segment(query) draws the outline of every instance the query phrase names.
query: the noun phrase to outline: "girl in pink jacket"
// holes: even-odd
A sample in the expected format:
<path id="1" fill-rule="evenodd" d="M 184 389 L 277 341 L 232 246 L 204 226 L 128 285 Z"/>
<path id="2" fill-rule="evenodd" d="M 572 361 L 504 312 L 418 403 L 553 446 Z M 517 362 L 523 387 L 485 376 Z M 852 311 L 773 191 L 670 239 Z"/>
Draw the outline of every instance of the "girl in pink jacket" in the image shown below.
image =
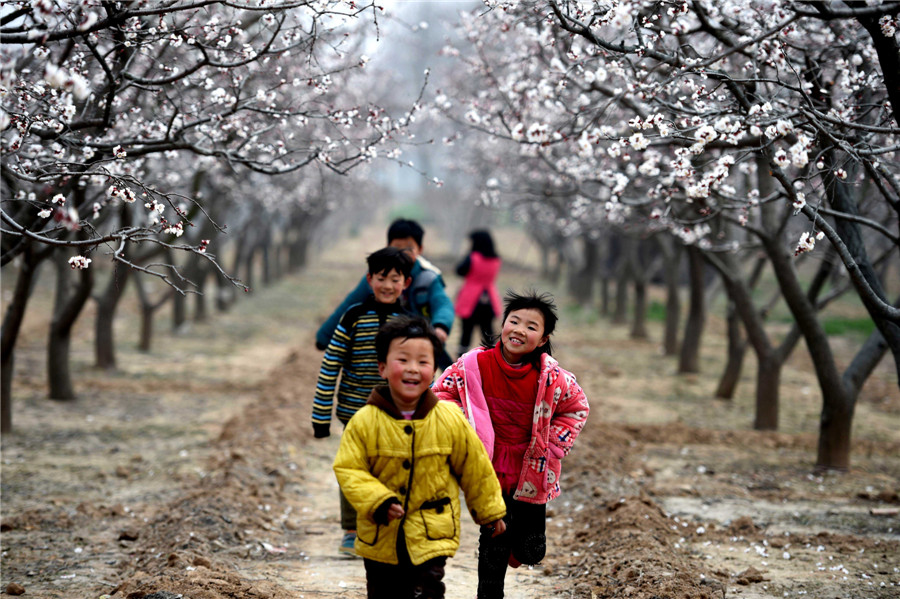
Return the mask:
<path id="1" fill-rule="evenodd" d="M 501 259 L 496 252 L 492 237 L 488 230 L 476 230 L 471 233 L 472 248 L 470 254 L 457 266 L 456 273 L 465 278 L 456 298 L 455 312 L 462 322 L 462 329 L 457 356 L 461 355 L 469 349 L 471 337 L 476 325 L 481 329 L 482 338 L 488 339 L 493 337 L 493 319 L 501 313 L 501 302 L 496 286 L 496 281 L 501 265 Z"/>
<path id="2" fill-rule="evenodd" d="M 507 532 L 496 537 L 484 526 L 479 540 L 478 599 L 499 599 L 503 597 L 504 580 L 507 567 L 540 563 L 546 548 L 545 531 L 546 503 L 559 495 L 560 461 L 570 450 L 588 415 L 588 402 L 574 375 L 563 369 L 551 355 L 550 337 L 558 320 L 552 295 L 532 293 L 507 293 L 499 342 L 492 347 L 479 347 L 461 356 L 456 363 L 444 371 L 432 388 L 438 398 L 455 402 L 460 406 L 487 450 L 501 485 L 507 509 Z"/>

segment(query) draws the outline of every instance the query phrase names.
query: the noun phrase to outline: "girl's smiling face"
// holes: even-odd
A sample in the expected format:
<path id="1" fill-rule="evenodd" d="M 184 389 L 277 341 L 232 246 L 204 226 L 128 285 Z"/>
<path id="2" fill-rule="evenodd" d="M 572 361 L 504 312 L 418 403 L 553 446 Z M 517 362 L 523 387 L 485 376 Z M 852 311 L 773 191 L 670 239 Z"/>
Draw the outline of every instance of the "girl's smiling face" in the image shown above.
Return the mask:
<path id="1" fill-rule="evenodd" d="M 521 362 L 531 352 L 547 343 L 548 337 L 544 335 L 544 316 L 540 310 L 533 308 L 526 308 L 510 312 L 504 321 L 501 332 L 501 351 L 507 362 L 514 364 Z"/>

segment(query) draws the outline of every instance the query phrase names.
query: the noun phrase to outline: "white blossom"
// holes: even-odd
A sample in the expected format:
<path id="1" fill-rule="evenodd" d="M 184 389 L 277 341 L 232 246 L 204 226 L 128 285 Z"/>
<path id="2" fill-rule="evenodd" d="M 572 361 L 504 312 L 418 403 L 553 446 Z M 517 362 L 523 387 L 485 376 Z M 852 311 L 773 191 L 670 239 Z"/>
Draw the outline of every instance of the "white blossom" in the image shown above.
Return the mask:
<path id="1" fill-rule="evenodd" d="M 650 145 L 650 140 L 644 137 L 642 133 L 639 132 L 634 134 L 629 138 L 629 142 L 634 149 L 640 151 L 645 149 Z"/>
<path id="2" fill-rule="evenodd" d="M 716 139 L 719 136 L 714 127 L 708 125 L 704 125 L 697 129 L 694 135 L 695 140 L 700 143 L 705 144 L 710 142 Z"/>
<path id="3" fill-rule="evenodd" d="M 162 230 L 167 234 L 175 235 L 175 237 L 180 237 L 183 235 L 184 231 L 183 225 L 181 221 L 170 224 Z"/>
<path id="4" fill-rule="evenodd" d="M 778 167 L 783 168 L 789 165 L 790 161 L 787 154 L 785 150 L 781 148 L 779 148 L 774 155 L 773 159 L 775 163 Z"/>
<path id="5" fill-rule="evenodd" d="M 87 269 L 92 261 L 91 259 L 80 255 L 71 257 L 68 261 L 68 263 L 72 269 Z"/>
<path id="6" fill-rule="evenodd" d="M 544 143 L 549 141 L 549 129 L 547 125 L 543 123 L 537 122 L 531 125 L 526 132 L 526 140 L 532 143 Z"/>
<path id="7" fill-rule="evenodd" d="M 805 252 L 812 251 L 815 246 L 815 237 L 811 236 L 808 232 L 803 232 L 800 237 L 797 247 L 795 251 L 795 256 Z"/>
<path id="8" fill-rule="evenodd" d="M 806 204 L 805 194 L 801 192 L 796 192 L 795 198 L 792 202 L 792 206 L 794 209 L 794 215 L 798 214 Z"/>
<path id="9" fill-rule="evenodd" d="M 107 193 L 111 198 L 121 200 L 127 203 L 132 203 L 136 201 L 136 195 L 132 190 L 123 186 L 113 185 L 108 188 Z"/>

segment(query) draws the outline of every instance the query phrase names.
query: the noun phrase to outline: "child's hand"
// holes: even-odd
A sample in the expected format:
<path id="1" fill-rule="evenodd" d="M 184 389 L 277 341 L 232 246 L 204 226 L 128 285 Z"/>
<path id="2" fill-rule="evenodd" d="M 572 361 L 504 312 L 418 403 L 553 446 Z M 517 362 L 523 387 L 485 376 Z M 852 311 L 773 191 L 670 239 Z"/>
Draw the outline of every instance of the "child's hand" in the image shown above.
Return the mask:
<path id="1" fill-rule="evenodd" d="M 390 521 L 401 518 L 405 515 L 405 511 L 401 505 L 397 503 L 393 503 L 389 508 L 387 513 L 388 521 Z"/>
<path id="2" fill-rule="evenodd" d="M 491 537 L 494 538 L 502 534 L 506 531 L 506 524 L 502 518 L 488 524 L 484 527 L 492 531 Z"/>

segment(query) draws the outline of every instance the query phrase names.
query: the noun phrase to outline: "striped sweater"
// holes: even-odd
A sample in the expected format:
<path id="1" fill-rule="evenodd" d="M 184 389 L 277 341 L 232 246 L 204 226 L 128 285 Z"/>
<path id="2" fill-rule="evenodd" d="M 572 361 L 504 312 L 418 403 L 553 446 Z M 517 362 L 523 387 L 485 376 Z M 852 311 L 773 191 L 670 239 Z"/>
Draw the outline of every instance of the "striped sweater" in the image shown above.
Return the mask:
<path id="1" fill-rule="evenodd" d="M 338 385 L 336 415 L 345 425 L 360 407 L 365 405 L 372 389 L 376 386 L 385 382 L 379 374 L 375 345 L 375 337 L 379 329 L 391 316 L 404 313 L 403 305 L 398 301 L 394 304 L 379 304 L 371 294 L 362 302 L 351 306 L 343 315 L 325 351 L 317 382 L 312 415 L 313 425 L 329 425 L 331 421 L 335 388 Z M 337 382 L 341 373 L 339 387 Z"/>

